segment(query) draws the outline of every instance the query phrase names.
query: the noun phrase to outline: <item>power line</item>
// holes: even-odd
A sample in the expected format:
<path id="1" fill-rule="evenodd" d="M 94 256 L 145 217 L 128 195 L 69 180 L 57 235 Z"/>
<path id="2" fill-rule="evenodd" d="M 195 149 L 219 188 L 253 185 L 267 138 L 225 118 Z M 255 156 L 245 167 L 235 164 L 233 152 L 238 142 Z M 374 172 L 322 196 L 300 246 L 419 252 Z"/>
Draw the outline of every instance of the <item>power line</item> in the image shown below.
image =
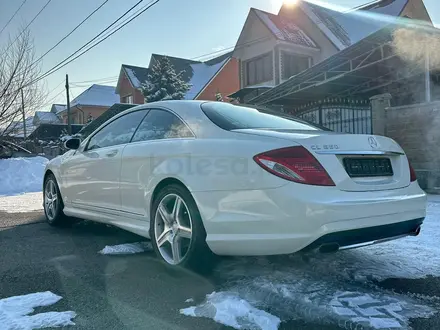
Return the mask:
<path id="1" fill-rule="evenodd" d="M 66 39 L 74 32 L 92 16 L 106 4 L 109 0 L 106 0 L 102 3 L 84 19 L 73 29 L 59 41 L 51 48 L 47 51 L 35 61 L 30 65 L 32 66 L 38 62 L 50 52 L 54 49 Z"/>
<path id="2" fill-rule="evenodd" d="M 139 12 L 136 15 L 132 16 L 128 19 L 121 25 L 117 28 L 112 31 L 107 35 L 103 38 L 76 56 L 65 63 L 63 63 L 77 53 L 82 49 L 92 42 L 106 31 L 118 21 L 126 15 L 141 2 L 144 0 L 141 0 L 133 6 L 103 31 L 87 43 L 75 52 L 52 68 L 39 77 L 27 84 L 28 86 L 38 81 L 47 77 L 73 61 L 101 43 L 117 32 L 128 24 L 136 18 L 159 2 L 159 0 L 152 1 L 148 4 Z"/>
<path id="3" fill-rule="evenodd" d="M 54 100 L 60 95 L 64 92 L 65 92 L 65 89 L 63 89 L 48 101 L 44 104 L 41 106 L 44 107 L 48 105 L 51 105 Z"/>
<path id="4" fill-rule="evenodd" d="M 56 90 L 63 82 L 64 84 L 64 78 L 56 87 L 52 89 L 52 91 Z"/>
<path id="5" fill-rule="evenodd" d="M 47 71 L 37 79 L 40 80 L 57 71 L 66 65 L 70 63 L 69 59 L 71 59 L 74 55 L 78 53 L 89 45 L 108 30 L 132 10 L 140 4 L 140 3 L 145 0 L 140 0 L 122 15 L 114 21 L 97 35 L 91 39 L 81 47 L 66 58 L 54 66 L 49 70 Z M 74 60 L 92 48 L 98 44 L 97 42 L 96 44 L 86 50 L 78 56 L 72 59 L 72 61 Z M 102 41 L 105 40 L 104 38 Z"/>
<path id="6" fill-rule="evenodd" d="M 28 0 L 24 0 L 19 7 L 8 21 L 5 25 L 0 31 L 0 35 L 1 34 L 13 19 L 23 6 L 26 2 Z"/>
<path id="7" fill-rule="evenodd" d="M 258 42 L 268 39 L 272 38 L 268 36 L 266 36 L 264 37 L 258 38 L 241 44 L 232 46 L 216 51 L 215 51 L 198 56 L 189 59 L 191 60 L 195 60 L 220 53 L 226 52 L 230 50 L 237 50 L 251 45 Z M 277 35 L 279 35 L 279 33 L 274 34 Z"/>
<path id="8" fill-rule="evenodd" d="M 89 84 L 94 84 L 103 85 L 112 83 L 117 82 L 118 79 L 112 79 L 114 80 L 103 81 L 99 81 L 91 83 L 83 84 L 70 84 L 71 87 L 76 88 L 81 88 L 88 87 L 91 85 Z"/>
<path id="9" fill-rule="evenodd" d="M 52 0 L 48 0 L 46 3 L 28 24 L 21 32 L 11 44 L 9 44 L 9 45 L 5 51 L 6 53 L 9 49 L 19 38 L 28 28 L 38 17 L 44 10 L 49 4 Z"/>
<path id="10" fill-rule="evenodd" d="M 83 81 L 79 81 L 71 82 L 71 84 L 76 84 L 87 83 L 91 83 L 99 81 L 101 81 L 105 80 L 105 81 L 109 80 L 113 80 L 118 78 L 120 76 L 110 76 L 112 77 L 107 77 L 99 78 L 91 80 Z"/>

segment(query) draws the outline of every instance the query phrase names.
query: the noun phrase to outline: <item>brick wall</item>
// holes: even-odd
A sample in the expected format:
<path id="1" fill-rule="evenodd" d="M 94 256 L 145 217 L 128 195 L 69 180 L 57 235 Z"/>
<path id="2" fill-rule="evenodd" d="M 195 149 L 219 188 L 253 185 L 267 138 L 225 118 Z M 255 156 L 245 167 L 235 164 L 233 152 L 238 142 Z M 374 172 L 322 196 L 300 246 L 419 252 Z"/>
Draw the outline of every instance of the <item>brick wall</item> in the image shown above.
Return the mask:
<path id="1" fill-rule="evenodd" d="M 229 95 L 235 92 L 240 89 L 239 76 L 239 68 L 238 61 L 233 57 L 223 68 L 212 80 L 200 94 L 197 98 L 197 100 L 216 100 L 216 95 L 219 91 L 225 100 L 227 95 Z"/>
<path id="2" fill-rule="evenodd" d="M 419 104 L 407 106 L 394 107 L 386 109 L 386 121 L 385 134 L 399 143 L 405 151 L 409 159 L 417 174 L 420 186 L 430 192 L 440 193 L 440 111 L 440 102 L 433 102 L 431 103 Z"/>
<path id="3" fill-rule="evenodd" d="M 119 91 L 120 98 L 120 102 L 123 103 L 123 98 L 129 95 L 133 95 L 133 103 L 136 104 L 143 104 L 145 103 L 143 94 L 140 90 L 133 88 L 133 87 L 129 81 L 125 74 L 122 77 L 120 83 L 119 81 L 120 86 Z"/>
<path id="4" fill-rule="evenodd" d="M 71 108 L 71 113 L 72 123 L 77 124 L 85 124 L 87 121 L 89 115 L 96 119 L 97 118 L 106 111 L 109 107 L 84 106 L 83 106 L 81 106 L 79 110 L 76 106 Z M 62 121 L 63 123 L 67 123 L 67 112 L 63 112 L 61 116 L 62 117 Z"/>

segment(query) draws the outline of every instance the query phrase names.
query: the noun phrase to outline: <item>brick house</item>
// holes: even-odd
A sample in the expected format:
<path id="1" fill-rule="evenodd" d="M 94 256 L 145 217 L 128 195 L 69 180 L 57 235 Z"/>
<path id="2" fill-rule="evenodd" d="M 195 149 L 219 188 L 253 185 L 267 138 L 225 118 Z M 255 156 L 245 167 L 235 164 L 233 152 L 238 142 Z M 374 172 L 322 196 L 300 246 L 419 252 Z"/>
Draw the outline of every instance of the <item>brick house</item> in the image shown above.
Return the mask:
<path id="1" fill-rule="evenodd" d="M 300 0 L 295 4 L 284 4 L 277 15 L 251 8 L 236 45 L 233 56 L 239 60 L 240 84 L 241 92 L 232 96 L 239 96 L 250 99 L 256 96 L 261 91 L 282 84 L 290 78 L 320 63 L 359 41 L 390 23 L 380 15 L 410 18 L 432 23 L 422 0 L 377 0 L 356 8 L 346 13 L 339 12 L 308 2 Z"/>
<path id="2" fill-rule="evenodd" d="M 115 87 L 111 86 L 100 85 L 94 84 L 78 96 L 72 100 L 70 105 L 71 111 L 71 124 L 85 124 L 89 121 L 98 117 L 111 107 L 114 104 L 119 102 L 119 96 L 115 92 Z M 64 107 L 56 113 L 63 123 L 67 123 L 67 108 Z"/>
<path id="3" fill-rule="evenodd" d="M 215 100 L 218 93 L 225 97 L 239 88 L 238 69 L 238 63 L 236 59 L 232 58 L 232 53 L 228 53 L 204 62 L 168 56 L 176 72 L 182 72 L 181 78 L 191 86 L 184 99 L 193 100 Z M 144 98 L 141 90 L 141 86 L 147 79 L 149 71 L 157 60 L 165 55 L 152 54 L 148 68 L 132 66 L 123 64 L 120 71 L 118 82 L 116 88 L 116 92 L 120 97 L 120 103 L 125 103 L 144 104 Z"/>

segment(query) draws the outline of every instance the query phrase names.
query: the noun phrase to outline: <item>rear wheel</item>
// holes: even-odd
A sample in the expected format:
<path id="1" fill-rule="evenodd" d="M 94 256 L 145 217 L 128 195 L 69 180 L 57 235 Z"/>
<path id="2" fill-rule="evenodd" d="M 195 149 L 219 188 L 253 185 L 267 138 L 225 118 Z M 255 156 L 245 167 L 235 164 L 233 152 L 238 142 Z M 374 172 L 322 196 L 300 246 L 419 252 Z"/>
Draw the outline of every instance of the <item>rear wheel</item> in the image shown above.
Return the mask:
<path id="1" fill-rule="evenodd" d="M 212 265 L 213 255 L 209 249 L 206 242 L 206 233 L 196 204 L 190 193 L 182 185 L 172 184 L 162 189 L 154 200 L 151 215 L 152 220 L 150 230 L 150 235 L 156 254 L 166 263 L 171 266 L 180 266 L 187 267 L 198 270 L 203 270 L 203 268 L 208 268 Z"/>
<path id="2" fill-rule="evenodd" d="M 46 217 L 48 223 L 53 226 L 58 226 L 67 224 L 71 223 L 70 219 L 65 216 L 63 212 L 63 204 L 62 199 L 57 182 L 53 174 L 49 174 L 46 178 L 44 184 L 43 196 L 44 202 L 44 210 Z"/>

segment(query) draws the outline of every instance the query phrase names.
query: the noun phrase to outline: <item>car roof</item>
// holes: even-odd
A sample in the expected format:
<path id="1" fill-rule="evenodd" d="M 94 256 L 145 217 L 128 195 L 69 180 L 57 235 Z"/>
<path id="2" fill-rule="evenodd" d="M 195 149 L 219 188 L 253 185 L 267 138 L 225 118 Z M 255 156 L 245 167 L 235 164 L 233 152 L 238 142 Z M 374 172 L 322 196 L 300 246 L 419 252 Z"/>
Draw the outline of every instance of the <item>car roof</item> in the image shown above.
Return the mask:
<path id="1" fill-rule="evenodd" d="M 220 129 L 211 122 L 202 112 L 201 105 L 205 103 L 210 103 L 216 101 L 206 101 L 184 100 L 170 100 L 168 101 L 161 101 L 144 104 L 136 106 L 119 113 L 105 122 L 94 130 L 87 138 L 88 139 L 92 136 L 99 130 L 100 130 L 110 122 L 115 120 L 127 114 L 135 111 L 153 109 L 162 109 L 170 111 L 174 113 L 184 121 L 198 137 L 205 136 L 208 132 L 205 130 L 201 130 L 201 126 L 207 125 L 211 126 L 211 129 Z"/>

